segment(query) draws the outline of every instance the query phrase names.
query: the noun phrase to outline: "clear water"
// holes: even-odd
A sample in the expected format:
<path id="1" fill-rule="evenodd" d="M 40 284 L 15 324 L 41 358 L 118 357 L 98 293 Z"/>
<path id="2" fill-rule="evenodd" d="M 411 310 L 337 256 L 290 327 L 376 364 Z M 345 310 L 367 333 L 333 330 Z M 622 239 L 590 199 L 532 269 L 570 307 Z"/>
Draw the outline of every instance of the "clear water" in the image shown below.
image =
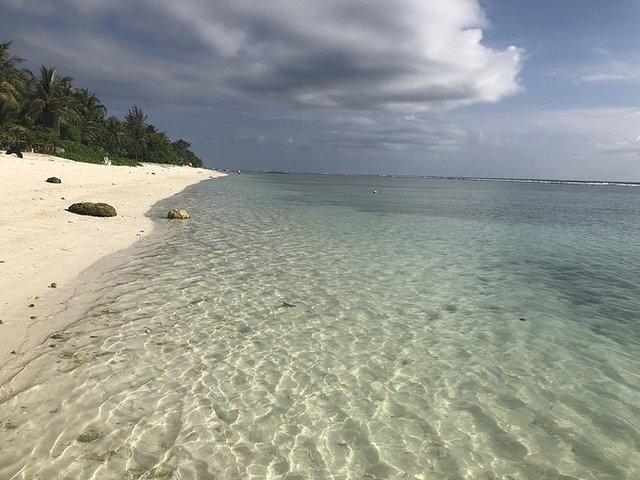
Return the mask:
<path id="1" fill-rule="evenodd" d="M 240 175 L 204 183 L 154 208 L 158 216 L 175 204 L 190 209 L 193 220 L 168 224 L 168 231 L 138 244 L 129 260 L 99 277 L 100 288 L 80 289 L 63 315 L 76 315 L 77 321 L 30 366 L 39 372 L 37 384 L 8 396 L 0 406 L 0 478 L 81 479 L 163 478 L 194 479 L 294 478 L 377 479 L 640 479 L 640 189 L 633 187 L 526 184 L 308 175 Z M 88 428 L 100 435 L 90 443 L 76 440 Z"/>

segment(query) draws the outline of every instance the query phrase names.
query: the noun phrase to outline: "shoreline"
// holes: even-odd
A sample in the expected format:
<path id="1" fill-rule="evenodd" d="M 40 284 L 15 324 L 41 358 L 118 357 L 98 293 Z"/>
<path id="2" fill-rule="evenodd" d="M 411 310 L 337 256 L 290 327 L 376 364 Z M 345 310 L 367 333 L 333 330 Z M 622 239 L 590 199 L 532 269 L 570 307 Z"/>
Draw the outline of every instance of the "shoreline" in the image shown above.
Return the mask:
<path id="1" fill-rule="evenodd" d="M 0 365 L 0 407 L 10 401 L 13 397 L 25 391 L 46 383 L 50 374 L 49 365 L 53 356 L 55 363 L 58 355 L 64 355 L 74 348 L 79 349 L 101 337 L 81 335 L 88 330 L 97 333 L 104 329 L 93 330 L 94 326 L 86 323 L 95 302 L 106 296 L 111 296 L 114 300 L 119 294 L 108 285 L 113 276 L 124 278 L 121 270 L 126 269 L 129 264 L 155 251 L 172 234 L 173 228 L 181 225 L 171 225 L 170 221 L 163 222 L 164 217 L 154 212 L 159 205 L 170 200 L 174 196 L 157 201 L 148 212 L 148 217 L 154 224 L 153 229 L 143 237 L 139 237 L 132 245 L 100 258 L 82 271 L 64 287 L 57 289 L 47 298 L 42 300 L 41 308 L 45 315 L 37 321 L 47 326 L 46 334 L 38 341 L 34 341 L 27 350 L 11 356 L 8 362 Z M 175 195 L 183 194 L 184 190 Z"/>
<path id="2" fill-rule="evenodd" d="M 60 306 L 71 296 L 86 272 L 94 269 L 95 264 L 124 252 L 155 229 L 155 222 L 149 213 L 153 205 L 172 196 L 201 181 L 221 177 L 225 174 L 205 169 L 145 163 L 141 167 L 106 166 L 72 161 L 49 155 L 26 153 L 22 159 L 2 153 L 0 159 L 5 169 L 0 189 L 4 201 L 0 205 L 0 227 L 3 233 L 0 243 L 0 289 L 3 293 L 0 307 L 0 385 L 5 385 L 27 363 L 38 354 L 32 352 L 57 330 L 65 326 L 65 321 L 56 317 Z M 70 204 L 83 201 L 106 202 L 114 206 L 119 214 L 115 217 L 103 218 L 76 215 L 65 210 Z M 62 184 L 49 184 L 44 180 L 52 175 L 61 178 Z M 54 281 L 57 288 L 49 288 Z"/>

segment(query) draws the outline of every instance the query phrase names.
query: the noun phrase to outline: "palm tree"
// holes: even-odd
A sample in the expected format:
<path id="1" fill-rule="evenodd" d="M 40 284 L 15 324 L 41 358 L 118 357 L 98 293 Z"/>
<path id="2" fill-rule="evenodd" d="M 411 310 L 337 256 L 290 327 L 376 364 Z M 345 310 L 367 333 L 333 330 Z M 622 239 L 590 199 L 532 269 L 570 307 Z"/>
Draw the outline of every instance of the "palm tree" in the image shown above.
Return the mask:
<path id="1" fill-rule="evenodd" d="M 22 101 L 22 96 L 27 84 L 27 75 L 25 70 L 20 68 L 20 64 L 25 61 L 23 57 L 10 53 L 11 42 L 0 43 L 0 122 L 8 111 L 17 111 L 21 107 Z"/>
<path id="2" fill-rule="evenodd" d="M 75 110 L 78 117 L 78 126 L 81 142 L 87 145 L 92 145 L 97 141 L 101 126 L 103 122 L 106 111 L 106 107 L 102 105 L 96 95 L 90 92 L 86 89 L 75 90 L 73 95 L 75 99 Z"/>
<path id="3" fill-rule="evenodd" d="M 145 125 L 146 120 L 147 116 L 140 107 L 136 106 L 132 106 L 125 117 L 125 123 L 127 127 L 131 132 L 136 131 L 142 131 Z"/>
<path id="4" fill-rule="evenodd" d="M 107 148 L 111 151 L 115 151 L 122 147 L 124 141 L 125 135 L 123 124 L 117 117 L 111 116 L 106 121 L 104 126 L 105 130 L 105 141 Z"/>
<path id="5" fill-rule="evenodd" d="M 48 68 L 43 65 L 40 69 L 40 74 L 38 78 L 33 77 L 33 95 L 29 109 L 30 113 L 34 119 L 36 124 L 41 126 L 58 132 L 61 124 L 69 124 L 78 119 L 78 114 L 73 110 L 74 102 L 72 82 L 71 77 L 59 77 L 56 73 L 56 68 Z"/>
<path id="6" fill-rule="evenodd" d="M 173 148 L 174 148 L 178 150 L 182 150 L 186 151 L 187 150 L 191 147 L 191 143 L 183 139 L 179 139 L 171 143 Z"/>
<path id="7" fill-rule="evenodd" d="M 147 129 L 146 120 L 147 116 L 139 106 L 132 106 L 125 117 L 125 128 L 130 137 L 131 143 L 131 147 L 130 152 L 136 160 L 142 159 L 146 151 Z"/>

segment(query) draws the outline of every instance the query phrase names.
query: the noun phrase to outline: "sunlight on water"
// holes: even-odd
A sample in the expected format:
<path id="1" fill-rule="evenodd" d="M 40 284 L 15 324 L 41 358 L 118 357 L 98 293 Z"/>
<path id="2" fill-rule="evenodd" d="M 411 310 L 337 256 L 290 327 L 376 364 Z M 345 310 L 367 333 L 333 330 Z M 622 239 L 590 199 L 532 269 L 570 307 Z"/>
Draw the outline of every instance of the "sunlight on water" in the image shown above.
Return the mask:
<path id="1" fill-rule="evenodd" d="M 154 208 L 157 217 L 176 203 L 191 210 L 193 220 L 168 224 L 168 230 L 136 245 L 132 259 L 100 277 L 100 291 L 80 291 L 70 304 L 78 319 L 30 368 L 39 370 L 39 383 L 0 404 L 0 478 L 81 479 L 407 478 L 432 479 L 637 479 L 640 471 L 640 193 L 629 187 L 564 186 L 360 177 L 241 175 L 202 184 Z"/>

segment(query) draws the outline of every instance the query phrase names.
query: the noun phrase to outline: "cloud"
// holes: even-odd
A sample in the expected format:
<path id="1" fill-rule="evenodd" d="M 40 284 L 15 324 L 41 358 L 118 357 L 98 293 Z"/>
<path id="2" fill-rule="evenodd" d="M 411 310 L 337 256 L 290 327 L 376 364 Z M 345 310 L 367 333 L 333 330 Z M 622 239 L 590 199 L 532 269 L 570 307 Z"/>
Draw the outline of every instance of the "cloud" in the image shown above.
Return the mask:
<path id="1" fill-rule="evenodd" d="M 367 112 L 335 112 L 330 116 L 321 111 L 274 113 L 270 110 L 261 116 L 238 114 L 232 119 L 225 117 L 222 128 L 219 124 L 209 142 L 213 151 L 241 152 L 240 168 L 276 169 L 311 171 L 360 172 L 508 177 L 630 180 L 637 181 L 640 177 L 640 109 L 612 107 L 606 108 L 485 112 L 459 110 L 443 113 L 403 114 L 385 111 Z M 203 130 L 209 131 L 211 126 L 203 125 Z"/>
<path id="2" fill-rule="evenodd" d="M 486 114 L 482 115 L 459 112 L 440 114 L 399 115 L 386 113 L 334 115 L 331 119 L 314 123 L 322 142 L 342 148 L 354 148 L 380 150 L 417 150 L 426 156 L 434 152 L 454 156 L 465 156 L 472 158 L 477 151 L 487 155 L 503 150 L 511 154 L 515 151 L 522 155 L 526 152 L 558 158 L 569 155 L 588 156 L 594 158 L 603 153 L 640 154 L 640 110 L 633 108 L 594 108 L 590 109 L 546 110 Z"/>
<path id="3" fill-rule="evenodd" d="M 417 118 L 412 116 L 394 115 L 380 115 L 348 114 L 327 118 L 316 126 L 317 132 L 312 141 L 317 146 L 330 146 L 337 151 L 350 150 L 370 150 L 374 151 L 395 150 L 408 150 L 417 149 L 425 153 L 436 152 L 454 151 L 474 141 L 473 133 L 457 124 Z"/>
<path id="4" fill-rule="evenodd" d="M 638 156 L 640 159 L 640 134 L 635 137 L 632 137 L 620 139 L 614 142 L 610 142 L 606 144 L 600 144 L 599 152 L 606 154 L 629 154 Z"/>
<path id="5" fill-rule="evenodd" d="M 138 93 L 154 99 L 168 98 L 196 103 L 235 102 L 322 107 L 335 109 L 424 111 L 445 110 L 472 104 L 497 101 L 520 90 L 518 78 L 523 51 L 518 48 L 494 49 L 482 44 L 482 29 L 488 25 L 477 0 L 401 0 L 374 2 L 367 0 L 337 0 L 330 2 L 311 0 L 188 0 L 180 1 L 160 0 L 99 2 L 95 0 L 11 0 L 4 8 L 17 17 L 29 16 L 39 27 L 24 32 L 24 22 L 6 22 L 8 36 L 16 36 L 41 58 L 46 56 L 73 70 L 72 74 L 100 84 L 101 89 L 115 98 Z"/>
<path id="6" fill-rule="evenodd" d="M 465 147 L 494 142 L 497 136 L 490 134 L 484 139 L 476 133 L 453 122 L 442 122 L 435 118 L 418 118 L 414 116 L 383 112 L 342 112 L 331 115 L 300 115 L 292 112 L 288 115 L 274 116 L 268 115 L 259 119 L 252 119 L 261 133 L 243 131 L 239 132 L 235 126 L 234 141 L 239 144 L 258 144 L 269 143 L 276 146 L 308 151 L 313 150 L 338 154 L 345 153 L 352 154 L 363 151 L 370 153 L 395 152 L 420 152 L 424 155 L 453 152 Z"/>
<path id="7" fill-rule="evenodd" d="M 597 83 L 620 82 L 628 82 L 632 83 L 640 81 L 640 78 L 624 74 L 600 73 L 581 76 L 581 81 L 588 83 Z"/>

